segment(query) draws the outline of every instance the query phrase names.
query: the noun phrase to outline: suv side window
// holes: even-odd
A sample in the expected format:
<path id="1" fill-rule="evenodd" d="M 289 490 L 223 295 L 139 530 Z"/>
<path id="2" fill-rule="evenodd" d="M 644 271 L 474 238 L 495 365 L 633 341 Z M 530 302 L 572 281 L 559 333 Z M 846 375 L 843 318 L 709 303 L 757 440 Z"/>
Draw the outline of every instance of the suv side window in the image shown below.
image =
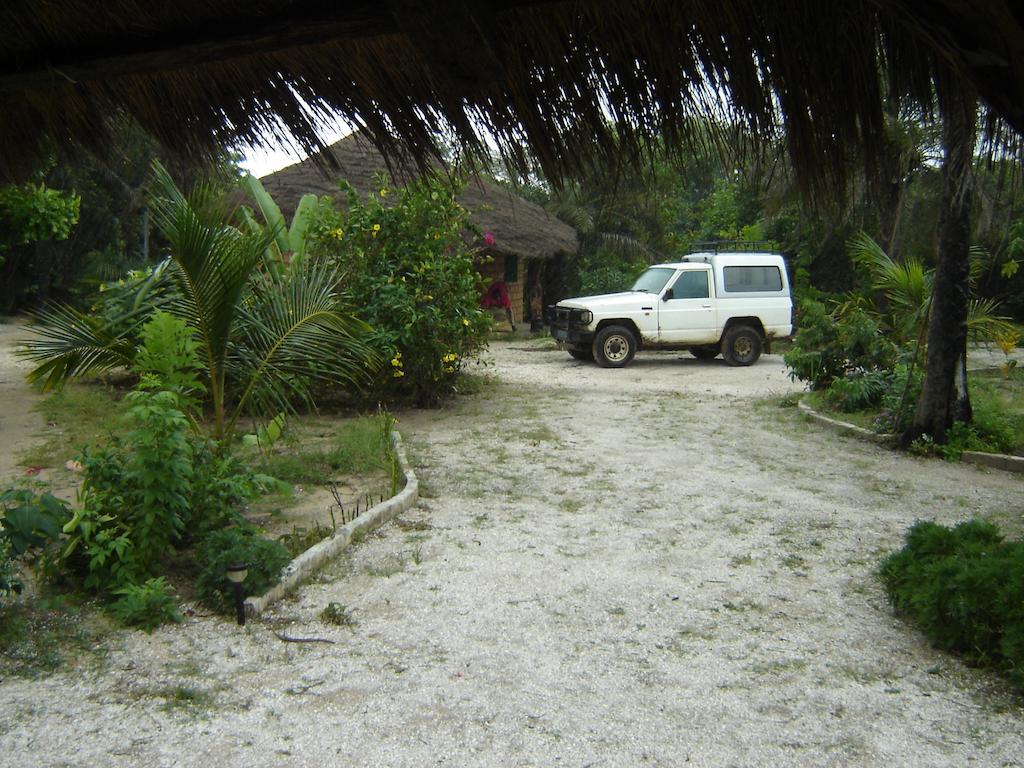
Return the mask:
<path id="1" fill-rule="evenodd" d="M 679 276 L 672 288 L 673 299 L 685 299 L 706 298 L 710 297 L 708 279 L 709 271 L 684 271 Z"/>
<path id="2" fill-rule="evenodd" d="M 779 268 L 772 266 L 728 266 L 723 269 L 724 287 L 726 292 L 748 292 L 781 291 L 783 287 Z"/>

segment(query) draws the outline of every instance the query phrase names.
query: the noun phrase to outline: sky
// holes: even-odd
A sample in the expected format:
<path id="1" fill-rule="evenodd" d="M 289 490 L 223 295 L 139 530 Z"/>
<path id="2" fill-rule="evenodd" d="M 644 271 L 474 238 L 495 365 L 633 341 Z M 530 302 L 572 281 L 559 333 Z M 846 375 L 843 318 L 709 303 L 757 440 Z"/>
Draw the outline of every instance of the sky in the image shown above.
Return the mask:
<path id="1" fill-rule="evenodd" d="M 299 162 L 305 159 L 307 155 L 298 148 L 269 135 L 266 142 L 276 148 L 271 149 L 242 145 L 237 148 L 243 153 L 243 161 L 239 164 L 257 179 L 288 166 Z M 340 124 L 334 129 L 321 131 L 321 137 L 328 146 L 353 132 L 350 127 L 344 124 Z M 288 132 L 281 131 L 286 137 Z"/>

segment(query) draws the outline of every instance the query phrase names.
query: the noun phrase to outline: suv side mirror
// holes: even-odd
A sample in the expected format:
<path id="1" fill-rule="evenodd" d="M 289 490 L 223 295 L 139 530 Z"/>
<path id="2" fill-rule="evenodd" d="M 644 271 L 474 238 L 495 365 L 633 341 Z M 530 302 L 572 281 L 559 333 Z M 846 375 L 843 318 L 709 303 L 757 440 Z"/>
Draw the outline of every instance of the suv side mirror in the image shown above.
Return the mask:
<path id="1" fill-rule="evenodd" d="M 663 301 L 668 301 L 674 298 L 674 292 L 672 288 L 667 289 L 662 298 Z"/>

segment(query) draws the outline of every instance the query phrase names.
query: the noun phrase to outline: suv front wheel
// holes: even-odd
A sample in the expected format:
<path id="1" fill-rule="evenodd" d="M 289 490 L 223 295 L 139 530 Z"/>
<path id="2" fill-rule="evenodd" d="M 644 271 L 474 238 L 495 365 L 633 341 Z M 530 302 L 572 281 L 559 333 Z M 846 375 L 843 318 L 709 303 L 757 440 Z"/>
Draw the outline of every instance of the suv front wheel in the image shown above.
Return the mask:
<path id="1" fill-rule="evenodd" d="M 728 329 L 723 338 L 722 348 L 723 356 L 728 364 L 734 366 L 748 366 L 754 364 L 761 355 L 763 343 L 761 335 L 752 327 L 745 325 L 738 325 Z"/>
<path id="2" fill-rule="evenodd" d="M 620 368 L 626 366 L 634 357 L 637 347 L 636 337 L 628 328 L 616 325 L 611 325 L 603 328 L 596 335 L 593 345 L 594 358 L 599 366 L 607 368 Z"/>

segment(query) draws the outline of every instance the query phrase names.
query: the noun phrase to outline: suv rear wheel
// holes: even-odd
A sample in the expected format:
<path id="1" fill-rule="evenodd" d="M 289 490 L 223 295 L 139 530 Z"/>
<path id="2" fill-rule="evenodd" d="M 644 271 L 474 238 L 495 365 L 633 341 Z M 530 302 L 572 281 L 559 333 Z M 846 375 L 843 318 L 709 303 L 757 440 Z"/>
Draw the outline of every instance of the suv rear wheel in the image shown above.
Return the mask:
<path id="1" fill-rule="evenodd" d="M 754 328 L 746 325 L 737 325 L 729 329 L 724 335 L 722 346 L 723 356 L 728 364 L 734 366 L 749 366 L 756 362 L 761 354 L 763 343 L 761 336 Z"/>
<path id="2" fill-rule="evenodd" d="M 598 332 L 594 340 L 593 347 L 594 358 L 599 366 L 607 368 L 620 368 L 626 366 L 634 357 L 637 347 L 637 342 L 633 333 L 626 327 L 615 325 L 611 325 L 603 328 Z"/>

